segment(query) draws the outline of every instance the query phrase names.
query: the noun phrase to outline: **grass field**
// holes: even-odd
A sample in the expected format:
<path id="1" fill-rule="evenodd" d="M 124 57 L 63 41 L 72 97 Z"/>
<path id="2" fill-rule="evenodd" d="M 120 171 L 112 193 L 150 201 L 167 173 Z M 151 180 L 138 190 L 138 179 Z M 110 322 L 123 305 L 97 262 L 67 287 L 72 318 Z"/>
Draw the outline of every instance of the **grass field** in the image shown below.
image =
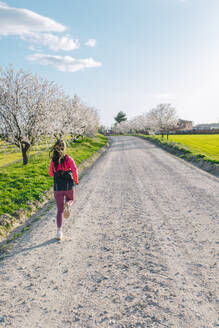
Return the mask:
<path id="1" fill-rule="evenodd" d="M 164 143 L 171 146 L 176 148 L 185 150 L 192 155 L 199 157 L 211 162 L 219 163 L 219 134 L 213 134 L 209 135 L 169 135 L 169 140 L 166 139 L 166 137 L 162 140 L 161 136 L 145 136 L 147 139 L 147 137 L 155 139 L 158 139 L 159 142 Z"/>
<path id="2" fill-rule="evenodd" d="M 48 190 L 53 184 L 53 179 L 49 176 L 48 172 L 50 160 L 48 150 L 43 150 L 45 151 L 38 152 L 29 156 L 29 162 L 25 167 L 22 163 L 22 161 L 14 162 L 17 159 L 15 151 L 15 157 L 11 155 L 12 163 L 5 166 L 0 167 L 0 197 L 1 201 L 0 206 L 0 215 L 5 213 L 12 214 L 17 210 L 27 208 L 29 202 L 33 202 L 35 200 L 40 200 L 43 198 L 44 192 Z M 107 141 L 107 138 L 99 134 L 96 138 L 84 138 L 82 142 L 77 143 L 67 146 L 67 153 L 74 158 L 76 165 L 91 156 L 95 151 L 104 146 Z M 7 162 L 8 153 L 5 153 L 5 160 L 4 162 Z"/>
<path id="3" fill-rule="evenodd" d="M 184 145 L 186 147 L 193 153 L 196 155 L 200 154 L 204 155 L 206 159 L 214 160 L 219 162 L 219 134 L 215 135 L 211 134 L 213 135 L 170 135 L 169 137 L 169 141 Z"/>
<path id="4" fill-rule="evenodd" d="M 22 154 L 20 150 L 17 146 L 9 144 L 4 141 L 0 140 L 0 168 L 16 161 L 22 160 Z M 44 151 L 49 148 L 50 144 L 45 141 L 42 144 L 33 146 L 29 152 L 28 151 L 28 156 L 35 154 L 41 151 Z"/>

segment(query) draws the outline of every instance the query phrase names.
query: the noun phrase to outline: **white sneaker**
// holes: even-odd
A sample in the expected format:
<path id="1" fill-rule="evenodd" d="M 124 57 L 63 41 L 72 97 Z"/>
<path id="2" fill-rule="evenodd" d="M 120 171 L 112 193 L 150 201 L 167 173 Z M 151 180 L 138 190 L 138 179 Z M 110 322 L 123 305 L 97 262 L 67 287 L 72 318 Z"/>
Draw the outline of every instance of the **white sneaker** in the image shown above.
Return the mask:
<path id="1" fill-rule="evenodd" d="M 64 216 L 65 218 L 69 218 L 70 216 L 70 208 L 69 203 L 66 202 L 64 205 Z"/>
<path id="2" fill-rule="evenodd" d="M 57 240 L 61 240 L 63 238 L 63 234 L 61 228 L 57 228 L 57 233 L 56 238 Z"/>

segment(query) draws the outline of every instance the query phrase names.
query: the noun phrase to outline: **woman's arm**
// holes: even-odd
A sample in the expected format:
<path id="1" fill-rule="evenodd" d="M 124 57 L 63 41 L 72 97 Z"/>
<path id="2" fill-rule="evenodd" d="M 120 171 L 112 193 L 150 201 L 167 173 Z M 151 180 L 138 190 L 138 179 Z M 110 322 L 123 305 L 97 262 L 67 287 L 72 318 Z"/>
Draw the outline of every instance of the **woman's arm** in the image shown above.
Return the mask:
<path id="1" fill-rule="evenodd" d="M 78 175 L 77 168 L 75 164 L 73 159 L 69 156 L 69 160 L 68 162 L 73 175 L 73 178 L 76 184 L 78 184 Z"/>
<path id="2" fill-rule="evenodd" d="M 52 160 L 51 160 L 49 168 L 49 174 L 52 178 L 54 175 L 53 173 L 54 169 L 54 164 Z"/>

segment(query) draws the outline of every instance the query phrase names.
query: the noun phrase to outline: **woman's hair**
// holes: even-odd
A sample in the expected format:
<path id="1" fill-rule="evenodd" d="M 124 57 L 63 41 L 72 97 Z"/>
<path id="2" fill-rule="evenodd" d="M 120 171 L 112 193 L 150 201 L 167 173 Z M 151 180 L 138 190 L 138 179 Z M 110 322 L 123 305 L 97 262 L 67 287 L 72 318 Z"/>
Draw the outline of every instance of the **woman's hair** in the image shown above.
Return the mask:
<path id="1" fill-rule="evenodd" d="M 58 164 L 60 163 L 61 165 L 62 166 L 64 162 L 65 158 L 66 145 L 64 140 L 60 139 L 56 141 L 56 142 L 52 148 L 53 155 L 52 153 L 52 159 L 54 163 L 55 169 L 57 171 Z"/>

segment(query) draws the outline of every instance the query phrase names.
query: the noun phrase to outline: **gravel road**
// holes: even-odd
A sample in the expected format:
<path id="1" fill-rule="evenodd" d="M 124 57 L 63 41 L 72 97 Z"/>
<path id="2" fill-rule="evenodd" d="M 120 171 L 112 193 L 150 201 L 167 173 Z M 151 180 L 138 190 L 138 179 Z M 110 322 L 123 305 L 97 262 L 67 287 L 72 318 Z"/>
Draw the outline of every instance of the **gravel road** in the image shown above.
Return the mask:
<path id="1" fill-rule="evenodd" d="M 72 210 L 70 219 L 64 221 L 63 230 L 65 237 L 62 242 L 57 242 L 54 238 L 56 231 L 55 219 L 56 211 L 55 207 L 45 214 L 41 220 L 32 224 L 31 229 L 23 234 L 0 264 L 0 327 L 29 328 L 68 328 L 106 328 L 110 327 L 121 328 L 154 327 L 204 328 L 219 327 L 217 308 L 219 301 L 217 290 L 217 265 L 216 252 L 219 244 L 218 235 L 219 199 L 219 179 L 169 154 L 144 140 L 132 137 L 112 137 L 110 148 L 82 178 L 76 189 L 76 198 Z"/>

